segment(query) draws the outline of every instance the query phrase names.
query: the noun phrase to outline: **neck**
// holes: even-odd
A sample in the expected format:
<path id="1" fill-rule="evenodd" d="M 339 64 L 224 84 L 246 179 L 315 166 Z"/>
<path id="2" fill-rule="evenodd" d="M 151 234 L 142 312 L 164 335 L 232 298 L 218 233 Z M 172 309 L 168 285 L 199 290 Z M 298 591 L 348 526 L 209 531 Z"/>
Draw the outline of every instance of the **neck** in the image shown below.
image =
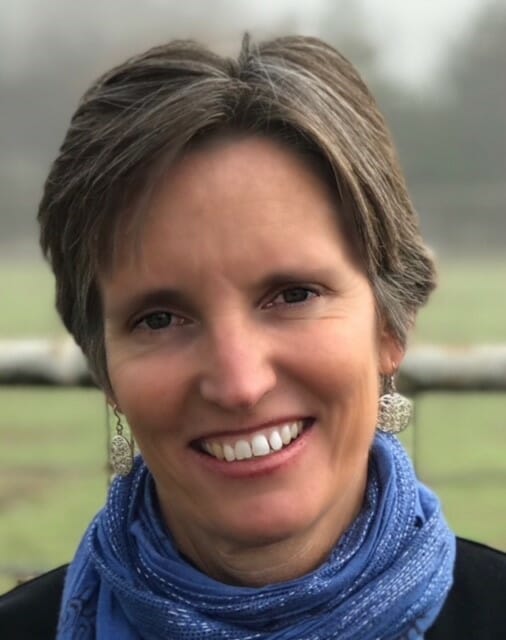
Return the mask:
<path id="1" fill-rule="evenodd" d="M 162 512 L 180 552 L 203 573 L 221 582 L 240 586 L 257 587 L 284 582 L 298 578 L 313 571 L 325 561 L 341 536 L 356 517 L 361 508 L 365 487 L 365 481 L 361 485 L 358 499 L 356 494 L 340 501 L 307 528 L 292 535 L 277 539 L 257 540 L 234 540 L 216 535 L 192 523 L 183 525 L 184 519 L 172 516 L 162 507 Z"/>
<path id="2" fill-rule="evenodd" d="M 331 543 L 324 543 L 322 539 L 316 540 L 311 535 L 302 535 L 283 540 L 246 545 L 220 541 L 213 543 L 209 537 L 204 544 L 194 544 L 193 540 L 186 538 L 186 542 L 180 549 L 202 572 L 219 581 L 229 584 L 254 587 L 259 587 L 291 580 L 308 573 L 318 566 L 325 560 L 336 541 L 334 532 Z"/>

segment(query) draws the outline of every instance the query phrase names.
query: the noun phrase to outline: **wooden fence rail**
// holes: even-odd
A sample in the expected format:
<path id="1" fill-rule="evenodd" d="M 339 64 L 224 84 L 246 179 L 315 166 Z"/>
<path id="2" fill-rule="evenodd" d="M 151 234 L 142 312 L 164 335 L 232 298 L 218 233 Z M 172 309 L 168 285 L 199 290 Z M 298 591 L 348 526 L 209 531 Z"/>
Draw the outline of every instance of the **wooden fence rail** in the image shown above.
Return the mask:
<path id="1" fill-rule="evenodd" d="M 410 348 L 402 365 L 399 376 L 399 387 L 408 393 L 415 394 L 422 392 L 451 391 L 506 391 L 506 344 L 480 345 L 457 348 L 424 345 Z M 91 386 L 93 382 L 87 370 L 85 361 L 80 351 L 69 338 L 59 340 L 34 339 L 28 340 L 0 340 L 0 385 Z"/>
<path id="2" fill-rule="evenodd" d="M 431 345 L 413 347 L 409 349 L 400 371 L 398 385 L 401 390 L 413 395 L 425 392 L 449 391 L 453 392 L 492 391 L 506 391 L 506 344 L 478 345 L 459 348 Z M 70 338 L 58 340 L 37 339 L 23 340 L 0 340 L 0 386 L 6 385 L 61 387 L 79 387 L 92 386 L 93 382 L 81 352 Z M 22 579 L 41 572 L 32 567 L 0 565 L 0 574 Z M 413 447 L 415 466 L 417 447 Z"/>

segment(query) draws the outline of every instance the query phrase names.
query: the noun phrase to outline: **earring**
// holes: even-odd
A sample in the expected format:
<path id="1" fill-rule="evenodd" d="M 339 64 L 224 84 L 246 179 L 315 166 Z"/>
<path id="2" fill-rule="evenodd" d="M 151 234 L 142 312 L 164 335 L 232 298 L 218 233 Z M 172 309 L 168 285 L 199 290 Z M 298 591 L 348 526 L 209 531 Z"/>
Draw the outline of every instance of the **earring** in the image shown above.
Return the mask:
<path id="1" fill-rule="evenodd" d="M 403 430 L 407 427 L 411 417 L 412 411 L 412 402 L 407 398 L 403 396 L 396 391 L 394 376 L 390 374 L 385 381 L 384 391 L 379 400 L 379 406 L 377 428 L 380 431 L 387 433 L 397 433 Z"/>
<path id="2" fill-rule="evenodd" d="M 116 428 L 116 434 L 112 439 L 110 445 L 110 461 L 113 473 L 120 476 L 125 476 L 129 474 L 133 466 L 133 458 L 134 448 L 132 439 L 128 440 L 123 434 L 123 426 L 118 406 L 114 404 L 113 411 L 117 421 Z"/>

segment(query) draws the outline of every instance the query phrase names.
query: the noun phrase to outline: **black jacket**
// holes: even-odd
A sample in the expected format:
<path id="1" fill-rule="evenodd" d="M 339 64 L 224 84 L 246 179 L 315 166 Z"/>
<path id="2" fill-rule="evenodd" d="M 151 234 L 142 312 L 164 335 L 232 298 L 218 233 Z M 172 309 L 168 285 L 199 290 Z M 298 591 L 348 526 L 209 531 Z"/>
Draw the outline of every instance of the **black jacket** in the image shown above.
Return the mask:
<path id="1" fill-rule="evenodd" d="M 426 634 L 426 640 L 506 640 L 506 555 L 480 544 L 458 539 L 454 584 L 439 616 L 433 626 Z M 51 640 L 55 638 L 57 620 L 66 568 L 63 566 L 22 585 L 0 597 L 0 640 Z"/>

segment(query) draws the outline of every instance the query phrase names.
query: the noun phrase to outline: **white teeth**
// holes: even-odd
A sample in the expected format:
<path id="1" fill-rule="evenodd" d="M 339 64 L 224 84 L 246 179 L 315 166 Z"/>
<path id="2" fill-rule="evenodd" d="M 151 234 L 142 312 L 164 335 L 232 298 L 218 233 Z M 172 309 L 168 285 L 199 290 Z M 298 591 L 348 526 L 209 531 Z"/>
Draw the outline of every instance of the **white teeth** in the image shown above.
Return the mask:
<path id="1" fill-rule="evenodd" d="M 252 440 L 252 449 L 253 455 L 258 456 L 262 456 L 270 454 L 270 448 L 269 443 L 266 437 L 261 434 L 257 434 L 259 435 L 254 436 Z"/>
<path id="2" fill-rule="evenodd" d="M 235 445 L 235 456 L 236 460 L 250 459 L 253 456 L 250 444 L 244 440 L 239 440 Z"/>
<path id="3" fill-rule="evenodd" d="M 281 429 L 281 433 L 280 433 L 282 441 L 284 445 L 288 445 L 291 441 L 292 437 L 291 434 L 291 430 L 289 425 L 284 425 Z"/>
<path id="4" fill-rule="evenodd" d="M 223 447 L 224 456 L 226 461 L 231 462 L 235 460 L 235 452 L 233 448 L 229 445 L 225 444 Z"/>
<path id="5" fill-rule="evenodd" d="M 224 455 L 222 447 L 219 443 L 215 442 L 214 441 L 211 445 L 211 455 L 212 455 L 220 460 L 224 460 Z"/>
<path id="6" fill-rule="evenodd" d="M 223 444 L 218 441 L 203 441 L 201 445 L 203 450 L 219 460 L 225 460 L 229 462 L 244 460 L 254 457 L 266 456 L 274 452 L 280 451 L 283 447 L 288 445 L 300 435 L 304 429 L 304 424 L 302 420 L 285 424 L 277 428 L 272 428 L 265 433 L 257 433 L 252 437 L 250 441 L 243 439 L 237 441 Z"/>
<path id="7" fill-rule="evenodd" d="M 269 438 L 269 443 L 271 448 L 275 451 L 279 451 L 283 446 L 283 442 L 278 430 L 273 430 Z"/>

